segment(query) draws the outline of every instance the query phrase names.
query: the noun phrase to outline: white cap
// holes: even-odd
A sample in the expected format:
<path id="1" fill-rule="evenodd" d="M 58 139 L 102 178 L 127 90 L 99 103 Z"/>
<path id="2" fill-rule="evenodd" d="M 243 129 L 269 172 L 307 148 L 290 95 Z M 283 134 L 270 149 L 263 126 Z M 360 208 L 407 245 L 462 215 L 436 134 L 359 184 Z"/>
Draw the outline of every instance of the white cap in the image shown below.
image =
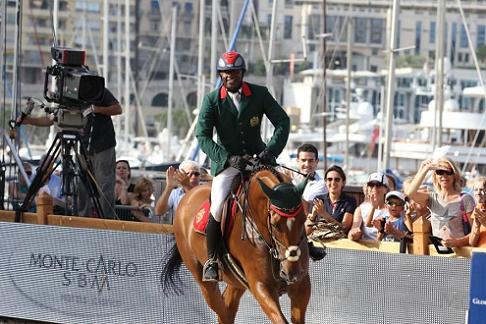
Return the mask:
<path id="1" fill-rule="evenodd" d="M 395 197 L 403 201 L 404 202 L 406 202 L 406 195 L 403 193 L 399 191 L 391 191 L 387 193 L 385 197 L 385 200 L 387 200 L 392 197 Z"/>
<path id="2" fill-rule="evenodd" d="M 382 184 L 383 185 L 388 187 L 388 182 L 387 178 L 385 174 L 381 172 L 376 172 L 369 175 L 368 179 L 367 183 L 373 182 L 377 182 Z"/>

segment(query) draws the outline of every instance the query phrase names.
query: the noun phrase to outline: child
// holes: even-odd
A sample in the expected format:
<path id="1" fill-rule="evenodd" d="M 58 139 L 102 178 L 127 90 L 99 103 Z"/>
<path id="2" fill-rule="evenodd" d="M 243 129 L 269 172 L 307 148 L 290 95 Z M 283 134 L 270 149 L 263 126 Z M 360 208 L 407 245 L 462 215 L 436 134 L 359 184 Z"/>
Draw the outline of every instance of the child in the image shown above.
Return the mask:
<path id="1" fill-rule="evenodd" d="M 404 213 L 406 201 L 406 195 L 398 191 L 391 191 L 385 195 L 385 202 L 388 213 L 386 218 L 381 217 L 373 220 L 373 224 L 378 230 L 377 240 L 394 241 L 398 242 L 406 236 L 409 231 L 410 233 L 411 225 L 410 220 L 405 220 Z"/>

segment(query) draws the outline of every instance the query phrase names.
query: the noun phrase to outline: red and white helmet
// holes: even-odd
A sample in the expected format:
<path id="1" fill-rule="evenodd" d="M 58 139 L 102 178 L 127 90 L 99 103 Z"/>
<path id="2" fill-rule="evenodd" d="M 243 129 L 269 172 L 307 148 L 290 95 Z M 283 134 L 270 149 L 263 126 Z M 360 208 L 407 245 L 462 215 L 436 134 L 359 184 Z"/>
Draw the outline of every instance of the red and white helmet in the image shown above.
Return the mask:
<path id="1" fill-rule="evenodd" d="M 230 51 L 225 53 L 219 58 L 217 65 L 217 71 L 221 71 L 240 70 L 246 71 L 246 64 L 244 58 L 238 52 L 234 51 Z"/>

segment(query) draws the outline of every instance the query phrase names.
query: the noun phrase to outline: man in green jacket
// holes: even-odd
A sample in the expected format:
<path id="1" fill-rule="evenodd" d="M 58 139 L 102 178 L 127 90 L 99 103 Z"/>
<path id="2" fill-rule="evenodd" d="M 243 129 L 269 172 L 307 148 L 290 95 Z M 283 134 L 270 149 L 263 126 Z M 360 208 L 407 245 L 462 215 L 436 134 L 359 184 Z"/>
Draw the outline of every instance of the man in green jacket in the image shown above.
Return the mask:
<path id="1" fill-rule="evenodd" d="M 230 191 L 233 179 L 248 166 L 244 155 L 258 155 L 261 162 L 272 165 L 276 165 L 276 157 L 281 153 L 287 142 L 290 126 L 290 118 L 265 87 L 243 82 L 246 67 L 244 59 L 238 52 L 231 51 L 223 54 L 218 61 L 217 67 L 222 83 L 221 87 L 205 96 L 200 110 L 196 134 L 201 149 L 211 159 L 211 170 L 214 176 L 212 183 L 211 196 L 211 205 L 206 239 L 208 254 L 208 260 L 204 265 L 202 281 L 219 281 L 218 253 L 222 238 L 221 229 L 221 215 L 223 204 Z M 267 117 L 273 125 L 275 129 L 272 137 L 266 145 L 263 141 L 261 135 L 261 126 L 263 114 Z M 213 132 L 216 128 L 217 142 L 213 141 Z"/>

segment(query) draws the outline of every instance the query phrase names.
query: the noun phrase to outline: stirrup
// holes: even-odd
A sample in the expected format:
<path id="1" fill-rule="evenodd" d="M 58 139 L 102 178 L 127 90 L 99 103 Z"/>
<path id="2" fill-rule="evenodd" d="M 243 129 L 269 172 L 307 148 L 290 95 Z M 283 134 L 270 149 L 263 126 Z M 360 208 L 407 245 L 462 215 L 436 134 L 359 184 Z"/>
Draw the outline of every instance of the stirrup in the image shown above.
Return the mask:
<path id="1" fill-rule="evenodd" d="M 202 281 L 205 282 L 216 282 L 220 281 L 219 268 L 219 264 L 217 260 L 213 259 L 208 259 L 205 263 L 203 267 Z"/>

